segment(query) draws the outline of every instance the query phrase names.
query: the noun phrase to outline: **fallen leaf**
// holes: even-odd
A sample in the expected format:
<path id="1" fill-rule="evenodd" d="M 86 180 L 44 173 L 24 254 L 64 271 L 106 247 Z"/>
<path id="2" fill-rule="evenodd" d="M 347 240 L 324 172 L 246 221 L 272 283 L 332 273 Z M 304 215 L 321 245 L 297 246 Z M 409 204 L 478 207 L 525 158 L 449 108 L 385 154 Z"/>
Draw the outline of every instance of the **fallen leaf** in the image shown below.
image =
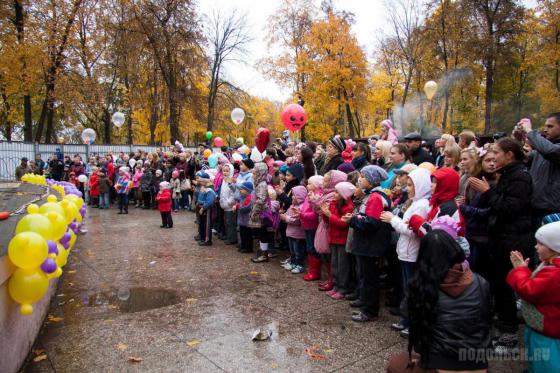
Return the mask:
<path id="1" fill-rule="evenodd" d="M 70 270 L 66 271 L 66 273 L 71 274 L 76 273 L 76 270 Z"/>
<path id="2" fill-rule="evenodd" d="M 102 322 L 106 323 L 111 323 L 114 321 L 111 319 L 107 319 Z"/>
<path id="3" fill-rule="evenodd" d="M 258 275 L 258 272 L 254 271 L 252 271 L 251 270 L 250 275 Z"/>
<path id="4" fill-rule="evenodd" d="M 271 362 L 271 367 L 272 369 L 276 369 L 280 366 L 276 363 L 274 362 L 272 364 Z"/>
<path id="5" fill-rule="evenodd" d="M 62 293 L 61 294 L 57 294 L 58 297 L 62 297 L 66 295 Z"/>
<path id="6" fill-rule="evenodd" d="M 90 250 L 86 250 L 86 255 L 92 257 L 90 256 L 94 256 L 94 255 Z"/>
<path id="7" fill-rule="evenodd" d="M 47 355 L 45 354 L 41 354 L 41 355 L 37 356 L 32 360 L 35 362 L 39 362 L 47 359 Z"/>
<path id="8" fill-rule="evenodd" d="M 74 302 L 74 298 L 71 299 L 67 301 L 69 302 L 70 303 Z"/>
<path id="9" fill-rule="evenodd" d="M 195 298 L 187 298 L 186 301 L 189 302 L 195 302 L 199 299 Z"/>
<path id="10" fill-rule="evenodd" d="M 311 358 L 316 359 L 326 359 L 326 356 L 321 354 L 316 353 L 320 348 L 320 346 L 317 345 L 307 348 L 304 349 L 305 353 Z"/>
<path id="11" fill-rule="evenodd" d="M 46 351 L 43 349 L 36 349 L 32 350 L 33 354 L 35 354 L 37 356 L 42 354 Z"/>
<path id="12" fill-rule="evenodd" d="M 153 265 L 156 264 L 156 261 L 153 261 L 149 262 L 149 265 Z"/>
<path id="13" fill-rule="evenodd" d="M 55 322 L 59 322 L 65 319 L 63 317 L 59 317 L 51 315 L 48 316 L 48 321 Z"/>
<path id="14" fill-rule="evenodd" d="M 197 340 L 192 340 L 194 341 L 190 341 L 186 343 L 189 347 L 192 347 L 197 345 L 201 342 Z"/>
<path id="15" fill-rule="evenodd" d="M 69 285 L 71 286 L 75 285 L 71 282 L 69 282 Z"/>
<path id="16" fill-rule="evenodd" d="M 120 342 L 116 345 L 116 348 L 120 350 L 121 351 L 123 351 L 127 349 L 129 347 L 125 344 Z"/>
<path id="17" fill-rule="evenodd" d="M 136 357 L 130 356 L 128 359 L 129 362 L 132 363 L 139 363 L 143 361 L 143 358 L 141 357 Z"/>
<path id="18" fill-rule="evenodd" d="M 332 349 L 328 349 L 324 351 L 327 353 L 331 353 L 334 351 Z"/>

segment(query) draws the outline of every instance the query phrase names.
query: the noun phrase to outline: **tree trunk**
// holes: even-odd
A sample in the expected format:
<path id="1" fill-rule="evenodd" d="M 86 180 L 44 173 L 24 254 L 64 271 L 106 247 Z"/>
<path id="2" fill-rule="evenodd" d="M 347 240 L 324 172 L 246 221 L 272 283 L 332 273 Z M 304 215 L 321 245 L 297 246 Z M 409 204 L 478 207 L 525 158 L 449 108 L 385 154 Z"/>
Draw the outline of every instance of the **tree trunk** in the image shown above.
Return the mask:
<path id="1" fill-rule="evenodd" d="M 158 69 L 154 68 L 153 85 L 153 91 L 151 108 L 149 129 L 150 131 L 150 145 L 155 145 L 155 131 L 157 126 L 158 118 L 158 93 L 157 70 Z"/>
<path id="2" fill-rule="evenodd" d="M 25 59 L 22 55 L 22 72 L 21 76 L 24 84 L 24 89 L 26 93 L 23 98 L 24 112 L 24 141 L 29 142 L 33 141 L 33 130 L 31 100 L 28 90 L 27 77 L 27 68 Z M 24 40 L 24 9 L 21 0 L 14 0 L 14 5 L 15 15 L 14 22 L 17 32 L 17 39 L 19 44 L 22 45 Z"/>
<path id="3" fill-rule="evenodd" d="M 169 104 L 169 119 L 170 133 L 171 145 L 176 141 L 182 141 L 179 131 L 178 124 L 178 116 L 177 93 L 176 78 L 174 73 L 170 72 L 168 88 Z"/>
<path id="4" fill-rule="evenodd" d="M 444 134 L 447 126 L 447 117 L 449 109 L 449 91 L 447 88 L 444 95 L 444 107 L 442 123 L 442 131 Z"/>
<path id="5" fill-rule="evenodd" d="M 132 118 L 131 116 L 133 111 L 131 107 L 128 108 L 127 123 L 128 130 L 127 133 L 127 144 L 131 145 L 133 142 L 132 122 Z M 126 72 L 124 81 L 127 92 L 130 92 L 130 87 L 128 73 L 127 74 Z"/>
<path id="6" fill-rule="evenodd" d="M 56 143 L 53 138 L 54 136 L 54 109 L 53 102 L 52 98 L 48 104 L 49 105 L 47 113 L 47 125 L 45 137 L 45 143 Z"/>
<path id="7" fill-rule="evenodd" d="M 106 144 L 111 144 L 111 115 L 107 107 L 106 107 L 102 110 L 104 111 L 103 116 L 103 126 L 104 140 Z"/>
<path id="8" fill-rule="evenodd" d="M 486 135 L 490 134 L 491 130 L 491 113 L 492 105 L 493 83 L 494 85 L 493 76 L 494 72 L 493 61 L 490 59 L 485 62 L 486 68 L 486 76 L 485 81 L 486 79 L 485 96 L 485 119 L 484 134 Z"/>

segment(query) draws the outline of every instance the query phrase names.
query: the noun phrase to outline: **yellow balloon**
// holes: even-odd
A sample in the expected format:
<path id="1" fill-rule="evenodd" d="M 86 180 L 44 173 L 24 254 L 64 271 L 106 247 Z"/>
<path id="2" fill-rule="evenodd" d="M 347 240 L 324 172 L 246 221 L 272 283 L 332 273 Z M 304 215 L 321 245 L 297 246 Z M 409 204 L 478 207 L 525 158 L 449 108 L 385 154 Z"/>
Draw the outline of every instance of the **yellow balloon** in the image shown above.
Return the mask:
<path id="1" fill-rule="evenodd" d="M 65 194 L 64 187 L 60 185 L 52 185 L 51 188 L 56 191 L 63 197 L 65 196 Z"/>
<path id="2" fill-rule="evenodd" d="M 8 254 L 11 261 L 18 267 L 25 269 L 33 269 L 40 266 L 48 256 L 48 247 L 46 241 L 40 234 L 33 232 L 22 232 L 15 235 L 10 242 L 8 246 Z"/>
<path id="3" fill-rule="evenodd" d="M 57 269 L 52 273 L 46 275 L 48 279 L 57 278 L 61 276 L 63 272 L 61 268 L 62 267 L 57 266 Z"/>
<path id="4" fill-rule="evenodd" d="M 51 240 L 58 241 L 63 236 L 67 228 L 67 224 L 64 216 L 56 212 L 52 211 L 45 214 L 45 215 L 49 220 L 52 226 L 51 233 L 54 238 Z"/>
<path id="5" fill-rule="evenodd" d="M 60 203 L 60 205 L 63 209 L 65 213 L 65 217 L 67 224 L 70 224 L 76 217 L 79 213 L 78 209 L 77 209 L 75 204 L 70 201 L 66 199 L 63 199 Z"/>
<path id="6" fill-rule="evenodd" d="M 83 219 L 81 214 L 79 212 L 78 215 L 76 217 L 76 221 L 77 223 L 81 223 Z"/>
<path id="7" fill-rule="evenodd" d="M 69 230 L 70 235 L 71 237 L 69 243 L 69 249 L 72 249 L 75 243 L 77 238 L 73 231 L 71 230 Z"/>
<path id="8" fill-rule="evenodd" d="M 424 91 L 428 100 L 431 100 L 437 91 L 438 86 L 436 82 L 434 81 L 430 81 L 426 82 L 424 87 Z"/>
<path id="9" fill-rule="evenodd" d="M 79 209 L 83 206 L 84 200 L 76 195 L 74 194 L 70 194 L 66 196 L 65 195 L 65 199 L 69 200 L 75 204 L 78 209 Z"/>
<path id="10" fill-rule="evenodd" d="M 13 300 L 22 305 L 20 312 L 25 315 L 30 314 L 33 310 L 31 304 L 36 302 L 44 296 L 48 289 L 49 283 L 48 279 L 44 273 L 39 268 L 29 269 L 18 268 L 9 279 L 8 288 L 9 293 Z"/>
<path id="11" fill-rule="evenodd" d="M 16 234 L 23 232 L 29 231 L 37 233 L 41 235 L 44 239 L 49 240 L 54 240 L 54 235 L 52 231 L 53 227 L 50 221 L 47 217 L 43 215 L 38 213 L 39 209 L 37 205 L 29 205 L 28 210 L 29 214 L 25 216 L 20 220 L 16 226 Z"/>
<path id="12" fill-rule="evenodd" d="M 62 248 L 62 251 L 59 251 L 59 253 L 56 259 L 56 263 L 58 267 L 62 268 L 63 267 L 67 264 L 67 259 L 69 254 L 69 250 Z"/>
<path id="13" fill-rule="evenodd" d="M 44 214 L 48 212 L 54 212 L 58 213 L 64 217 L 65 215 L 64 209 L 57 203 L 57 197 L 53 195 L 49 195 L 47 198 L 47 202 L 39 207 L 39 213 Z"/>

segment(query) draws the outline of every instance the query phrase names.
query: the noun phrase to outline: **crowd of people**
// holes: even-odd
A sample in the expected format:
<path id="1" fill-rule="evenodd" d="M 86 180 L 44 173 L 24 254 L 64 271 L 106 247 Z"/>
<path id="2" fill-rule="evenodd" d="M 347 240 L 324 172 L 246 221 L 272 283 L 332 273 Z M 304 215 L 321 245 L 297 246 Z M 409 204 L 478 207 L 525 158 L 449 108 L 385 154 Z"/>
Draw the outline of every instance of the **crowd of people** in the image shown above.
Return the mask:
<path id="1" fill-rule="evenodd" d="M 173 218 L 181 210 L 193 211 L 199 229 L 195 238 L 201 246 L 212 246 L 216 236 L 227 245 L 237 245 L 240 253 L 255 253 L 253 263 L 266 263 L 285 249 L 289 254 L 281 267 L 309 282 L 319 281 L 318 289 L 334 300 L 348 300 L 354 322 L 376 321 L 381 309 L 381 289 L 385 289 L 384 306 L 400 318 L 390 327 L 409 341 L 409 351 L 390 360 L 388 371 L 461 370 L 483 370 L 487 368 L 487 351 L 504 352 L 518 346 L 519 309 L 526 324 L 524 344 L 530 355 L 545 347 L 548 357 L 529 361 L 530 371 L 560 371 L 560 164 L 560 113 L 549 115 L 541 131 L 533 129 L 530 120 L 521 120 L 511 135 L 501 134 L 492 142 L 481 145 L 473 131 L 463 131 L 457 138 L 446 133 L 432 144 L 417 133 L 408 133 L 400 142 L 390 120 L 383 121 L 381 136 L 373 136 L 365 143 L 335 136 L 325 144 L 291 142 L 278 139 L 261 154 L 250 156 L 243 144 L 213 152 L 207 144 L 200 144 L 196 153 L 177 144 L 167 152 L 94 155 L 85 163 L 77 155 L 73 160 L 56 153 L 44 168 L 53 178 L 70 180 L 86 192 L 89 205 L 103 209 L 118 200 L 119 214 L 127 214 L 129 205 L 145 209 L 160 209 L 163 228 L 173 228 Z M 209 162 L 209 154 L 216 155 L 218 162 Z M 463 352 L 476 350 L 475 359 Z M 87 182 L 80 182 L 80 175 L 88 175 Z"/>

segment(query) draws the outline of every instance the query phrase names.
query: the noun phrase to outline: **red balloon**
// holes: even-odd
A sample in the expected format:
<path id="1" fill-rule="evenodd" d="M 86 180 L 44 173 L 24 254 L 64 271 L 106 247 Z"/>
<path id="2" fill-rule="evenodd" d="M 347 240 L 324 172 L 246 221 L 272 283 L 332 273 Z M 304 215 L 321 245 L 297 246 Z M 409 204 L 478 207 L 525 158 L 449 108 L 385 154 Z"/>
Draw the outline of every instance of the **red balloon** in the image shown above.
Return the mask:
<path id="1" fill-rule="evenodd" d="M 284 109 L 281 114 L 281 119 L 284 125 L 289 131 L 294 132 L 298 131 L 305 126 L 308 120 L 308 116 L 303 107 L 297 104 L 288 104 Z"/>
<path id="2" fill-rule="evenodd" d="M 215 138 L 214 139 L 214 144 L 216 147 L 220 147 L 223 146 L 224 143 L 222 138 L 221 137 L 217 137 Z"/>
<path id="3" fill-rule="evenodd" d="M 261 153 L 265 151 L 269 144 L 270 140 L 270 132 L 267 128 L 261 127 L 256 131 L 255 145 L 257 148 Z"/>

